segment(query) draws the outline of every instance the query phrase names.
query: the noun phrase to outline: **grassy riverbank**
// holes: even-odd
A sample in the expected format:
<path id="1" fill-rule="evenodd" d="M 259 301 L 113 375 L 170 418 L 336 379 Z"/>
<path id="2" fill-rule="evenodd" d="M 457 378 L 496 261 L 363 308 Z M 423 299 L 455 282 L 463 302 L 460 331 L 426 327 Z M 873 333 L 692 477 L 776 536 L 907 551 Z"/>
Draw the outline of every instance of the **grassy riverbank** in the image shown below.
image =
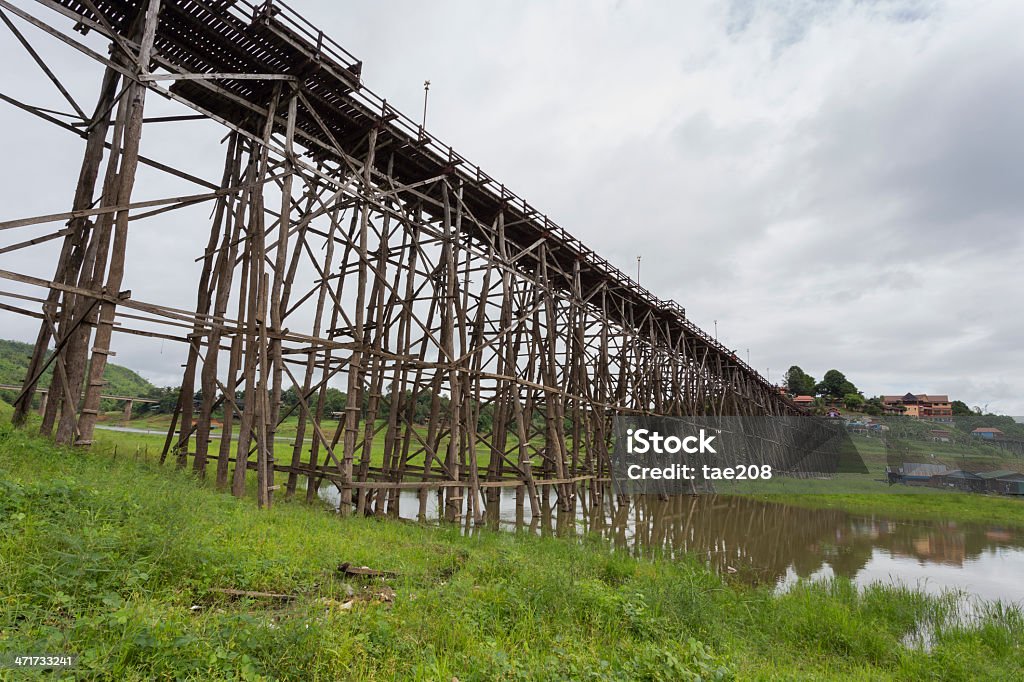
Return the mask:
<path id="1" fill-rule="evenodd" d="M 859 494 L 761 495 L 758 499 L 817 509 L 822 508 L 842 510 L 854 514 L 877 515 L 910 520 L 943 520 L 967 523 L 984 523 L 1024 528 L 1024 499 L 923 488 L 918 488 L 906 493 L 878 494 Z"/>
<path id="2" fill-rule="evenodd" d="M 100 452 L 72 452 L 0 425 L 0 653 L 80 653 L 79 675 L 112 679 L 219 678 L 495 680 L 562 679 L 679 680 L 701 675 L 703 679 L 1009 679 L 1024 676 L 1024 620 L 1017 611 L 993 610 L 970 628 L 942 624 L 953 602 L 881 585 L 859 593 L 847 582 L 801 586 L 782 596 L 726 582 L 693 561 L 661 559 L 641 560 L 609 551 L 603 543 L 486 532 L 466 538 L 455 529 L 391 521 L 340 518 L 318 507 L 284 503 L 265 513 L 182 474 Z M 347 578 L 336 571 L 342 561 L 398 573 L 389 579 Z M 904 647 L 902 640 L 923 623 L 934 633 L 930 652 Z M 293 595 L 292 599 L 231 597 L 220 588 Z"/>

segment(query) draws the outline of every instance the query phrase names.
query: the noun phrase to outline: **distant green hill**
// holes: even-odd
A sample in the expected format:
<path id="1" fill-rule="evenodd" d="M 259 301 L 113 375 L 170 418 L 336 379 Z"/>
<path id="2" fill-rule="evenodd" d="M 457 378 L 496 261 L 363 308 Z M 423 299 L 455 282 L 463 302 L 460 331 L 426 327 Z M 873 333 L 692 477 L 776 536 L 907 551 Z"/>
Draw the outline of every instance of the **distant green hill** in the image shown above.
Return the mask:
<path id="1" fill-rule="evenodd" d="M 24 380 L 33 348 L 31 344 L 8 340 L 0 340 L 0 384 L 20 385 Z M 147 380 L 128 368 L 108 362 L 103 376 L 108 385 L 103 389 L 105 394 L 132 396 L 143 396 L 154 390 L 154 386 Z M 40 380 L 40 387 L 49 387 L 54 367 L 50 366 Z M 11 403 L 16 397 L 18 392 L 0 390 L 0 399 Z"/>

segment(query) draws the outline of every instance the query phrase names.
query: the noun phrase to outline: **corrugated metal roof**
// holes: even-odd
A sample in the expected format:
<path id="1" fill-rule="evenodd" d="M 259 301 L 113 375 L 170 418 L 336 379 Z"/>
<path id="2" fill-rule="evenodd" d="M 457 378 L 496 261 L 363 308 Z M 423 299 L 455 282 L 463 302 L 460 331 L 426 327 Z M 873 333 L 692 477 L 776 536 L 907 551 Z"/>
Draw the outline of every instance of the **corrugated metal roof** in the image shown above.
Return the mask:
<path id="1" fill-rule="evenodd" d="M 936 475 L 945 474 L 947 470 L 946 465 L 940 464 L 918 463 L 904 463 L 902 468 L 904 476 L 921 476 L 928 477 Z"/>
<path id="2" fill-rule="evenodd" d="M 1018 472 L 1010 470 L 994 470 L 996 471 L 980 472 L 976 473 L 980 478 L 987 479 L 995 479 L 1010 475 L 1017 474 Z"/>
<path id="3" fill-rule="evenodd" d="M 978 475 L 972 472 L 961 470 L 956 470 L 945 473 L 945 477 L 948 478 L 965 479 L 972 480 L 981 479 Z"/>

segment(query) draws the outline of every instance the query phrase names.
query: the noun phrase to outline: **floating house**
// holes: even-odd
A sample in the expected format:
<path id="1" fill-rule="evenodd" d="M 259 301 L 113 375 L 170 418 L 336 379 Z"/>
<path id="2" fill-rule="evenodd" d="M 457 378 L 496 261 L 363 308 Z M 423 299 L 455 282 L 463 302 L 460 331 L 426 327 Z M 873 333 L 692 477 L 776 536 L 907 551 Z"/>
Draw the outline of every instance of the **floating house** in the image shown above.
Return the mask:
<path id="1" fill-rule="evenodd" d="M 916 463 L 906 462 L 899 468 L 898 473 L 901 481 L 907 484 L 928 484 L 932 482 L 933 477 L 944 475 L 948 470 L 945 464 Z"/>
<path id="2" fill-rule="evenodd" d="M 980 472 L 977 474 L 985 483 L 985 491 L 999 493 L 1003 493 L 1009 482 L 1024 481 L 1024 475 L 1011 470 L 994 470 L 996 471 Z"/>
<path id="3" fill-rule="evenodd" d="M 1015 495 L 1024 496 L 1024 474 L 1019 473 L 1015 473 L 1008 476 L 1001 477 L 995 480 L 998 487 L 997 492 L 1008 495 Z"/>
<path id="4" fill-rule="evenodd" d="M 983 478 L 972 472 L 961 470 L 952 470 L 940 475 L 936 476 L 934 482 L 938 485 L 949 487 L 968 492 L 985 492 L 987 483 Z"/>

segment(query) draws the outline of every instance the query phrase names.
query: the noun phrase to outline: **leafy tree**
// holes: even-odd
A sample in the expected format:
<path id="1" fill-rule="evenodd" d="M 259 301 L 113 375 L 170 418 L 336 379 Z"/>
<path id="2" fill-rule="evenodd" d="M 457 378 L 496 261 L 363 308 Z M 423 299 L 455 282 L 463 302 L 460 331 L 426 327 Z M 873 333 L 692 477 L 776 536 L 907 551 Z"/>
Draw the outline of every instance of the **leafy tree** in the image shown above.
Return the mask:
<path id="1" fill-rule="evenodd" d="M 344 412 L 347 401 L 347 397 L 345 393 L 333 387 L 328 387 L 325 393 L 323 408 L 323 416 L 329 418 L 336 412 Z"/>
<path id="2" fill-rule="evenodd" d="M 973 416 L 975 413 L 962 401 L 956 400 L 951 403 L 953 417 L 954 416 Z"/>
<path id="3" fill-rule="evenodd" d="M 843 402 L 846 408 L 850 410 L 855 410 L 861 408 L 865 405 L 865 400 L 859 393 L 849 393 L 843 396 Z"/>
<path id="4" fill-rule="evenodd" d="M 809 407 L 811 414 L 821 416 L 826 414 L 826 410 L 827 408 L 824 400 L 819 397 L 815 397 L 813 403 Z"/>
<path id="5" fill-rule="evenodd" d="M 815 387 L 815 380 L 798 366 L 794 366 L 790 367 L 785 376 L 786 387 L 788 392 L 795 395 L 813 395 Z"/>
<path id="6" fill-rule="evenodd" d="M 483 406 L 480 410 L 478 421 L 478 430 L 486 432 L 491 430 L 493 428 L 494 420 L 494 403 Z"/>
<path id="7" fill-rule="evenodd" d="M 140 417 L 146 414 L 168 414 L 173 413 L 177 406 L 180 386 L 176 387 L 161 387 L 159 388 L 153 387 L 140 397 L 157 400 L 158 402 L 154 404 L 148 403 L 133 403 L 132 417 Z"/>
<path id="8" fill-rule="evenodd" d="M 841 399 L 848 394 L 859 394 L 858 390 L 852 382 L 848 381 L 844 374 L 836 369 L 832 369 L 826 373 L 822 382 L 818 383 L 815 387 L 816 393 L 825 397 Z"/>

